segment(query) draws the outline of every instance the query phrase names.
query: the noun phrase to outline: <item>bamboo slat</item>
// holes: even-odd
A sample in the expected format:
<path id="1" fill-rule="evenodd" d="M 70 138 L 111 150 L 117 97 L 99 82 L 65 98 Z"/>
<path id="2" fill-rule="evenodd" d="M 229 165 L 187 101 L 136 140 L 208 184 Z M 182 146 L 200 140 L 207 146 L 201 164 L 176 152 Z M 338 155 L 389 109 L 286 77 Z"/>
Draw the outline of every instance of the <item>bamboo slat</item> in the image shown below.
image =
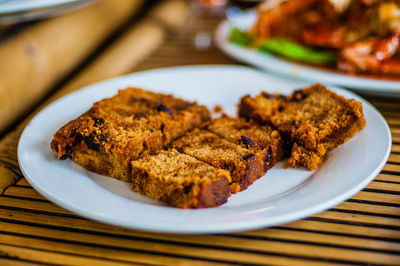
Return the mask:
<path id="1" fill-rule="evenodd" d="M 18 260 L 14 259 L 0 258 L 0 265 L 7 266 L 33 266 L 38 264 L 26 261 Z"/>
<path id="2" fill-rule="evenodd" d="M 393 144 L 392 147 L 391 152 L 394 153 L 400 153 L 400 144 Z M 399 131 L 400 133 L 400 128 Z"/>
<path id="3" fill-rule="evenodd" d="M 385 118 L 388 123 L 390 123 L 390 121 L 398 121 L 400 118 L 400 114 L 396 112 L 388 111 L 382 112 L 384 111 L 380 110 L 382 114 Z"/>
<path id="4" fill-rule="evenodd" d="M 385 228 L 373 227 L 367 225 L 361 224 L 351 224 L 341 223 L 333 221 L 318 219 L 306 219 L 281 226 L 284 228 L 290 228 L 294 230 L 304 230 L 312 232 L 318 232 L 325 233 L 329 235 L 343 235 L 358 236 L 367 238 L 372 239 L 391 239 L 397 242 L 400 237 L 400 231 L 395 229 L 389 229 Z"/>
<path id="5" fill-rule="evenodd" d="M 391 126 L 390 130 L 392 134 L 397 139 L 399 137 L 400 133 L 400 128 L 392 127 Z"/>
<path id="6" fill-rule="evenodd" d="M 72 215 L 72 213 L 58 206 L 47 201 L 33 201 L 30 199 L 24 199 L 13 197 L 0 197 L 0 206 L 6 206 L 16 208 L 22 208 L 34 210 L 39 211 L 45 211 L 53 213 L 61 214 L 65 214 Z"/>
<path id="7" fill-rule="evenodd" d="M 376 204 L 372 204 L 356 202 L 345 202 L 333 208 L 335 209 L 333 210 L 344 210 L 361 212 L 368 213 L 384 215 L 389 215 L 400 216 L 400 214 L 399 207 L 389 206 L 384 206 Z"/>
<path id="8" fill-rule="evenodd" d="M 388 157 L 388 161 L 394 163 L 398 163 L 396 164 L 400 163 L 400 154 L 392 154 L 394 153 L 390 154 L 389 159 Z"/>
<path id="9" fill-rule="evenodd" d="M 22 247 L 14 245 L 0 244 L 0 249 L 3 253 L 12 258 L 16 258 L 13 260 L 8 260 L 10 264 L 9 265 L 20 265 L 17 263 L 21 263 L 21 260 L 31 260 L 35 263 L 25 265 L 38 265 L 38 263 L 52 264 L 56 261 L 62 265 L 101 265 L 108 266 L 131 265 L 134 263 L 125 263 L 121 261 L 114 261 L 106 260 L 103 258 L 97 258 L 90 256 L 85 256 L 85 257 L 64 252 L 57 253 L 45 250 L 30 248 Z M 0 264 L 2 265 L 6 265 L 8 264 Z"/>
<path id="10" fill-rule="evenodd" d="M 32 199 L 43 200 L 47 201 L 47 199 L 36 191 L 36 190 L 30 188 L 22 187 L 16 187 L 10 186 L 4 193 L 4 195 L 8 195 L 12 196 L 28 198 Z"/>
<path id="11" fill-rule="evenodd" d="M 400 194 L 400 184 L 386 183 L 376 182 L 372 182 L 366 187 L 372 189 L 377 189 L 385 191 L 399 192 Z"/>
<path id="12" fill-rule="evenodd" d="M 287 230 L 266 229 L 261 231 L 253 231 L 241 233 L 240 235 L 252 236 L 260 238 L 267 238 L 287 240 L 293 241 L 294 240 L 304 242 L 308 242 L 312 243 L 342 246 L 365 249 L 385 250 L 388 251 L 399 252 L 399 243 L 395 242 L 376 240 L 360 238 L 345 236 L 329 235 L 318 233 L 297 231 Z"/>
<path id="13" fill-rule="evenodd" d="M 381 203 L 400 204 L 400 199 L 399 195 L 387 194 L 372 192 L 362 191 L 360 192 L 351 198 L 353 199 L 360 200 L 364 200 L 374 202 Z"/>
<path id="14" fill-rule="evenodd" d="M 326 219 L 334 221 L 342 221 L 352 223 L 360 223 L 368 225 L 379 226 L 385 228 L 389 228 L 400 229 L 400 218 L 391 218 L 367 215 L 365 214 L 358 214 L 357 211 L 352 213 L 340 212 L 326 211 L 312 216 L 314 217 Z"/>
<path id="15" fill-rule="evenodd" d="M 394 175 L 381 173 L 381 174 L 378 175 L 375 179 L 375 181 L 382 181 L 396 183 L 400 183 L 400 176 L 396 176 Z"/>
<path id="16" fill-rule="evenodd" d="M 64 242 L 66 243 L 61 243 L 45 239 L 41 239 L 29 238 L 29 241 L 26 241 L 26 237 L 14 235 L 10 235 L 2 234 L 0 240 L 2 244 L 9 244 L 10 246 L 25 247 L 32 249 L 37 249 L 47 251 L 49 251 L 54 254 L 61 253 L 71 254 L 77 256 L 100 258 L 105 262 L 110 261 L 121 263 L 125 263 L 151 264 L 155 265 L 160 264 L 160 260 L 165 265 L 176 265 L 177 260 L 171 257 L 154 254 L 146 254 L 142 252 L 136 252 L 133 250 L 115 250 L 107 246 L 93 248 L 93 247 L 80 244 Z M 180 264 L 203 265 L 205 263 L 199 263 L 195 260 L 193 260 L 182 258 Z M 207 265 L 218 265 L 218 262 L 212 262 Z M 76 265 L 77 261 L 70 264 Z M 62 259 L 64 259 L 63 255 Z"/>

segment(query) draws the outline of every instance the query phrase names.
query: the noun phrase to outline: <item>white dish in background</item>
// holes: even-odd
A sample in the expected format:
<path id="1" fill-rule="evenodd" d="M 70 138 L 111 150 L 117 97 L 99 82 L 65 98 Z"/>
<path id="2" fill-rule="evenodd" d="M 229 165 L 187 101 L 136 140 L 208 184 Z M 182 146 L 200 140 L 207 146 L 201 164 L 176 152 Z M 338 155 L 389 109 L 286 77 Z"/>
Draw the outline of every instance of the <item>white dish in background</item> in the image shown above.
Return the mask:
<path id="1" fill-rule="evenodd" d="M 49 149 L 53 134 L 63 125 L 88 110 L 95 101 L 114 95 L 118 90 L 130 86 L 136 86 L 159 92 L 166 92 L 190 100 L 195 100 L 212 108 L 217 104 L 221 105 L 227 113 L 234 114 L 239 100 L 245 94 L 257 94 L 262 90 L 274 91 L 286 94 L 292 90 L 307 85 L 298 81 L 280 79 L 247 67 L 235 66 L 186 66 L 141 72 L 113 79 L 95 84 L 61 98 L 40 112 L 28 125 L 21 136 L 18 148 L 18 157 L 21 170 L 31 185 L 39 192 L 53 202 L 71 211 L 88 218 L 115 225 L 136 229 L 161 232 L 186 233 L 206 233 L 239 231 L 280 224 L 306 217 L 329 208 L 352 196 L 369 183 L 380 171 L 387 159 L 390 151 L 391 141 L 390 131 L 383 117 L 368 103 L 356 95 L 344 89 L 332 89 L 345 97 L 358 99 L 363 105 L 367 126 L 348 142 L 329 153 L 327 160 L 321 168 L 313 172 L 303 169 L 284 169 L 284 162 L 279 163 L 264 176 L 246 190 L 231 196 L 227 203 L 216 208 L 184 210 L 167 206 L 130 191 L 129 185 L 120 181 L 95 174 L 70 161 L 57 160 L 55 153 Z"/>
<path id="2" fill-rule="evenodd" d="M 95 1 L 96 0 L 4 0 L 0 1 L 0 24 L 7 24 L 18 23 L 37 19 L 50 17 L 56 15 L 70 11 L 84 6 Z"/>
<path id="3" fill-rule="evenodd" d="M 215 40 L 218 47 L 228 55 L 238 60 L 269 72 L 286 75 L 295 78 L 328 84 L 343 86 L 366 93 L 375 94 L 380 94 L 384 96 L 391 96 L 400 97 L 400 76 L 399 81 L 395 81 L 372 78 L 346 74 L 338 71 L 321 69 L 309 66 L 304 64 L 292 62 L 270 54 L 253 49 L 240 46 L 230 42 L 229 38 L 231 29 L 233 25 L 243 30 L 250 27 L 255 20 L 256 13 L 252 10 L 242 13 L 238 13 L 230 17 L 231 21 L 227 20 L 223 21 L 218 27 L 215 33 Z"/>

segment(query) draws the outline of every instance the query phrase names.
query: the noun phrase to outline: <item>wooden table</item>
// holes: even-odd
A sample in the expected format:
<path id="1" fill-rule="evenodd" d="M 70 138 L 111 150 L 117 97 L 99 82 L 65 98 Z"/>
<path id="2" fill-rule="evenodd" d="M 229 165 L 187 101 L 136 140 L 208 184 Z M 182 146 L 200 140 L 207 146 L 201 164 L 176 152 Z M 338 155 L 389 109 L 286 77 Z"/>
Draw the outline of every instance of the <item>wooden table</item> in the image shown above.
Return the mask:
<path id="1" fill-rule="evenodd" d="M 23 125 L 12 127 L 0 143 L 0 177 L 14 180 L 11 185 L 6 186 L 0 197 L 0 265 L 60 264 L 83 265 L 114 265 L 131 264 L 166 265 L 218 265 L 223 264 L 266 265 L 313 265 L 336 264 L 400 265 L 400 99 L 366 97 L 370 102 L 381 112 L 389 124 L 393 139 L 391 154 L 387 163 L 374 181 L 350 199 L 331 209 L 299 221 L 274 227 L 239 233 L 199 235 L 182 235 L 151 233 L 119 228 L 88 220 L 55 205 L 36 192 L 21 174 L 16 161 L 17 141 Z M 204 51 L 197 50 L 192 46 L 189 38 L 182 37 L 174 31 L 168 31 L 167 40 L 157 52 L 142 60 L 134 67 L 128 68 L 130 72 L 162 67 L 195 64 L 238 64 L 214 47 Z M 67 79 L 66 83 L 85 72 L 85 68 L 80 67 Z M 116 37 L 104 48 L 98 51 L 98 57 L 107 52 L 107 47 L 121 39 Z M 216 25 L 216 21 L 209 21 L 210 28 Z M 116 60 L 125 60 L 122 56 Z"/>

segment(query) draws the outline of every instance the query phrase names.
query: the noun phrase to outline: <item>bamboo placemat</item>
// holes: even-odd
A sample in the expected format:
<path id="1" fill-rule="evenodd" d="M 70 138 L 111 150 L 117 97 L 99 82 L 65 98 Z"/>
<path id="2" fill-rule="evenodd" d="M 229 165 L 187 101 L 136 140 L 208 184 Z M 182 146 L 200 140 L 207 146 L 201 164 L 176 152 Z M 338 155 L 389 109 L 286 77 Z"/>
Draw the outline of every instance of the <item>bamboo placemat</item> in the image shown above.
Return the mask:
<path id="1" fill-rule="evenodd" d="M 8 186 L 0 198 L 0 265 L 18 263 L 22 265 L 36 263 L 82 265 L 119 265 L 123 264 L 174 265 L 301 265 L 349 264 L 380 265 L 400 265 L 400 105 L 397 99 L 367 98 L 384 116 L 389 124 L 393 140 L 391 153 L 388 161 L 378 176 L 363 190 L 347 201 L 331 209 L 308 218 L 284 225 L 239 233 L 202 235 L 181 235 L 150 233 L 124 229 L 95 222 L 82 218 L 51 203 L 35 191 L 21 175 L 16 162 L 16 148 L 20 127 L 0 142 L 0 177 L 9 176 L 19 180 L 13 185 Z M 168 66 L 191 64 L 214 64 L 235 63 L 215 48 L 204 51 L 197 51 L 191 44 L 190 39 L 170 33 L 170 40 L 164 44 L 160 50 L 132 69 L 135 71 Z"/>

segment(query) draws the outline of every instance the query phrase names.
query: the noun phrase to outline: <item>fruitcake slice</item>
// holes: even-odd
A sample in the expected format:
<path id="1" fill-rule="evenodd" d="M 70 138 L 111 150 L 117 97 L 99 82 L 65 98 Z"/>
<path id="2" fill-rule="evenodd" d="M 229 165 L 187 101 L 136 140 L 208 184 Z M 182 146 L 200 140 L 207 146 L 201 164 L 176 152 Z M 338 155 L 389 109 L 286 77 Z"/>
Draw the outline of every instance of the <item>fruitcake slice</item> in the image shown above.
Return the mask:
<path id="1" fill-rule="evenodd" d="M 253 98 L 246 96 L 242 98 L 239 107 L 239 114 L 244 117 L 248 118 L 252 118 L 262 123 L 270 124 L 277 128 L 292 144 L 291 155 L 288 162 L 292 167 L 304 166 L 312 170 L 316 169 L 322 162 L 323 156 L 330 150 L 345 142 L 353 136 L 360 130 L 365 127 L 366 122 L 362 110 L 362 104 L 354 99 L 347 99 L 329 90 L 321 84 L 316 84 L 296 91 L 290 96 L 280 96 L 263 93 Z"/>
<path id="2" fill-rule="evenodd" d="M 173 140 L 181 136 L 187 131 L 193 129 L 211 118 L 206 107 L 167 95 L 147 91 L 135 88 L 128 88 L 120 91 L 113 98 L 107 98 L 95 103 L 91 109 L 76 119 L 68 123 L 55 133 L 51 148 L 58 153 L 58 159 L 65 159 L 70 158 L 77 163 L 90 170 L 128 182 L 131 182 L 130 167 L 130 162 L 148 153 L 154 153 L 168 145 Z"/>
<path id="3" fill-rule="evenodd" d="M 251 151 L 241 146 L 224 139 L 213 133 L 203 129 L 194 129 L 193 131 L 189 132 L 179 139 L 172 143 L 172 147 L 183 153 L 187 154 L 218 168 L 227 170 L 230 172 L 232 180 L 231 187 L 231 192 L 234 193 L 245 189 L 257 179 L 265 174 L 264 165 L 265 159 L 265 155 L 262 151 L 256 152 Z"/>
<path id="4" fill-rule="evenodd" d="M 264 169 L 267 170 L 273 167 L 275 163 L 283 158 L 284 154 L 284 143 L 279 132 L 268 125 L 260 125 L 252 121 L 247 121 L 242 118 L 234 118 L 224 115 L 219 118 L 213 119 L 207 127 L 208 130 L 218 135 L 219 136 L 250 150 L 256 153 L 262 151 L 265 155 L 265 164 Z"/>
<path id="5" fill-rule="evenodd" d="M 159 200 L 169 205 L 182 208 L 195 208 L 214 207 L 225 203 L 230 195 L 230 190 L 229 186 L 230 180 L 230 175 L 228 171 L 216 168 L 193 157 L 174 150 L 167 151 L 162 151 L 155 155 L 147 155 L 138 160 L 132 162 L 132 189 L 136 192 L 154 199 Z"/>
<path id="6" fill-rule="evenodd" d="M 154 129 L 161 130 L 166 142 L 169 143 L 176 138 L 182 136 L 186 131 L 198 126 L 204 122 L 210 120 L 210 115 L 208 109 L 204 106 L 200 106 L 195 102 L 191 102 L 166 94 L 156 93 L 141 89 L 135 88 L 128 88 L 117 92 L 119 93 L 110 99 L 105 99 L 94 104 L 93 108 L 106 115 L 110 113 L 114 113 L 119 116 L 123 117 L 127 117 L 139 120 L 143 123 Z"/>

